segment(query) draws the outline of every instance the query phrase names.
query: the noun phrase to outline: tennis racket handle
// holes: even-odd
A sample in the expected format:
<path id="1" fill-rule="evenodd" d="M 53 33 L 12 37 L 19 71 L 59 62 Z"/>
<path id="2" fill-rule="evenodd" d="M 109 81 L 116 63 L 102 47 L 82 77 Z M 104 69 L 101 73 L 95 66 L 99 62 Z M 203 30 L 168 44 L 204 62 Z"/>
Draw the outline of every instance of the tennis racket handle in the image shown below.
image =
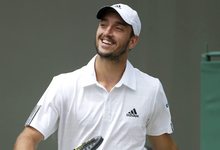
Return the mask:
<path id="1" fill-rule="evenodd" d="M 74 149 L 75 150 L 95 150 L 100 146 L 103 141 L 103 138 L 101 136 L 98 136 L 94 137 L 91 139 L 81 144 L 81 145 Z"/>

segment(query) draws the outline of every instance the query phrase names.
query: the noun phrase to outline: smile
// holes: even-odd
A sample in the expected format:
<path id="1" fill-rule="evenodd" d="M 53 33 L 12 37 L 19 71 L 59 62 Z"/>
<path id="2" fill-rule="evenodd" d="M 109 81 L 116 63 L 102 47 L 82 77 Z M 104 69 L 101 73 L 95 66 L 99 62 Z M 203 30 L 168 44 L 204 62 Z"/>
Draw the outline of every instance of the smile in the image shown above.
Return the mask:
<path id="1" fill-rule="evenodd" d="M 113 43 L 114 42 L 104 39 L 103 38 L 102 43 L 109 45 L 112 45 Z"/>

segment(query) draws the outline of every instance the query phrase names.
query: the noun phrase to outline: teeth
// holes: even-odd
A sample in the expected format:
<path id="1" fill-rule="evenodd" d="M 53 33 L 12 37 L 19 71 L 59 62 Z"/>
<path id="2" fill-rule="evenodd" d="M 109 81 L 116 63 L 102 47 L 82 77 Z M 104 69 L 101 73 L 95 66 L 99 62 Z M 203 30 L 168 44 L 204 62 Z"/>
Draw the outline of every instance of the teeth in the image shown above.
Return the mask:
<path id="1" fill-rule="evenodd" d="M 113 43 L 109 41 L 104 39 L 105 40 L 102 40 L 103 43 L 107 44 L 111 44 Z"/>

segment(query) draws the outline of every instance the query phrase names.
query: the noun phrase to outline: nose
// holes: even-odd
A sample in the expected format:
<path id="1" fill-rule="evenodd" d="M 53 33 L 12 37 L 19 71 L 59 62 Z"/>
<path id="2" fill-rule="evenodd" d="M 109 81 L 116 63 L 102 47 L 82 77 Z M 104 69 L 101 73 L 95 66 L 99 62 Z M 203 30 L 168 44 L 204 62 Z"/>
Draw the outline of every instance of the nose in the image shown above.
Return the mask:
<path id="1" fill-rule="evenodd" d="M 111 26 L 107 26 L 104 30 L 103 34 L 106 35 L 110 36 L 111 35 L 113 34 L 113 30 Z"/>

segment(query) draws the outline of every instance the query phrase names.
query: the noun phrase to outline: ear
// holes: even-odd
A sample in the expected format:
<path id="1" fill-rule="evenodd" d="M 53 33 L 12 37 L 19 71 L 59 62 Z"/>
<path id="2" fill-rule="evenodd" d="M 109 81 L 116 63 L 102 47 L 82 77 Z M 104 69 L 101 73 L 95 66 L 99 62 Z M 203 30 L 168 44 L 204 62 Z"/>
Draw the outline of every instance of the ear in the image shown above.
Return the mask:
<path id="1" fill-rule="evenodd" d="M 133 49 L 135 47 L 139 40 L 139 36 L 135 36 L 135 35 L 131 37 L 129 44 L 129 49 Z"/>

